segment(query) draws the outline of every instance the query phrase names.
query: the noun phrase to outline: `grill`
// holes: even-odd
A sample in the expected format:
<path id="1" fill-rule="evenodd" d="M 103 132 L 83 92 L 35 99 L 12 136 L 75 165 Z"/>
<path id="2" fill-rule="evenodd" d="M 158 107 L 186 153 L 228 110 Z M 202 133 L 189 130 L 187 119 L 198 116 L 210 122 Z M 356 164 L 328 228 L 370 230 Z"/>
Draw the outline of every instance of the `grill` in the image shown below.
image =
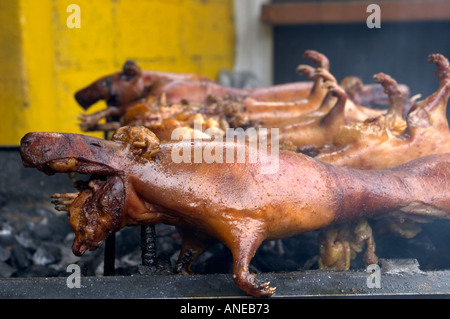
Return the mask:
<path id="1" fill-rule="evenodd" d="M 180 249 L 181 241 L 174 228 L 157 224 L 154 235 L 151 228 L 125 227 L 97 250 L 87 252 L 80 258 L 73 256 L 70 246 L 73 236 L 66 216 L 53 210 L 48 197 L 55 191 L 72 191 L 72 181 L 69 176 L 63 175 L 46 176 L 40 172 L 23 168 L 17 148 L 1 148 L 0 155 L 5 168 L 1 172 L 0 249 L 0 298 L 22 298 L 26 299 L 43 298 L 156 298 L 249 298 L 233 282 L 231 273 L 232 265 L 231 253 L 221 243 L 203 254 L 193 267 L 195 275 L 174 275 L 172 269 Z M 257 272 L 259 277 L 277 287 L 277 293 L 271 298 L 321 298 L 338 297 L 343 298 L 378 297 L 450 297 L 450 260 L 446 252 L 449 248 L 450 236 L 448 232 L 449 222 L 440 221 L 423 225 L 423 231 L 412 239 L 399 238 L 391 235 L 376 236 L 377 248 L 376 252 L 380 259 L 380 270 L 368 271 L 358 256 L 353 262 L 349 271 L 326 271 L 317 269 L 317 232 L 310 232 L 280 241 L 265 242 L 259 249 L 251 264 L 252 271 Z M 67 283 L 73 272 L 66 269 L 71 263 L 80 266 L 80 288 L 69 288 Z M 157 237 L 142 249 L 141 244 L 153 236 Z M 157 257 L 156 263 L 152 258 L 156 253 Z M 147 236 L 141 237 L 145 231 Z"/>
<path id="2" fill-rule="evenodd" d="M 40 298 L 77 299 L 130 298 L 134 299 L 147 298 L 206 298 L 213 299 L 234 298 L 245 299 L 250 298 L 237 288 L 228 274 L 202 275 L 185 276 L 171 275 L 167 276 L 155 275 L 100 277 L 82 277 L 80 288 L 68 288 L 66 284 L 66 278 L 13 278 L 1 280 L 0 298 Z M 365 297 L 370 298 L 391 297 L 425 298 L 439 298 L 448 297 L 450 281 L 450 271 L 431 271 L 418 274 L 414 272 L 381 273 L 381 288 L 367 288 L 367 272 L 360 270 L 352 271 L 308 271 L 259 274 L 262 279 L 270 282 L 277 287 L 277 292 L 272 298 L 276 299 L 285 298 L 328 298 L 332 297 L 349 298 Z"/>
<path id="3" fill-rule="evenodd" d="M 187 8 L 195 7 L 195 16 L 177 20 L 181 24 L 171 29 L 183 30 L 180 40 L 173 33 L 166 48 L 159 43 L 161 26 L 138 30 L 136 40 L 144 34 L 152 41 L 134 49 L 141 55 L 133 57 L 147 65 L 179 69 L 178 61 L 193 63 L 188 68 L 216 75 L 221 67 L 235 63 L 236 70 L 250 55 L 253 70 L 235 72 L 221 71 L 218 80 L 236 88 L 260 86 L 269 81 L 279 84 L 299 81 L 298 66 L 301 53 L 313 48 L 331 57 L 331 72 L 338 80 L 350 75 L 358 76 L 365 85 L 373 83 L 373 74 L 388 71 L 401 83 L 407 83 L 412 93 L 425 97 L 436 91 L 439 72 L 433 73 L 425 60 L 426 55 L 437 52 L 449 56 L 450 44 L 439 37 L 450 27 L 449 5 L 439 1 L 418 1 L 417 6 L 411 6 L 405 1 L 389 1 L 381 6 L 382 29 L 370 27 L 367 17 L 369 3 L 362 1 L 257 0 L 251 1 L 193 1 Z M 181 248 L 182 240 L 175 227 L 166 225 L 126 227 L 106 239 L 100 247 L 79 257 L 74 256 L 71 249 L 74 236 L 65 213 L 57 212 L 49 200 L 53 193 L 74 192 L 73 182 L 87 176 L 57 174 L 52 177 L 23 167 L 18 147 L 0 147 L 0 196 L 0 298 L 5 299 L 93 299 L 125 298 L 188 299 L 207 298 L 215 301 L 230 298 L 242 300 L 251 299 L 232 280 L 233 259 L 230 250 L 220 243 L 201 255 L 192 268 L 194 275 L 175 275 L 173 270 Z M 262 243 L 250 265 L 250 271 L 278 289 L 270 300 L 298 298 L 450 298 L 450 220 L 437 220 L 419 225 L 422 229 L 417 235 L 401 238 L 372 226 L 379 263 L 366 267 L 361 253 L 357 254 L 348 271 L 319 270 L 320 229 L 284 239 Z M 17 34 L 0 35 L 0 39 L 11 40 L 11 52 L 3 62 L 8 74 L 16 73 L 7 85 L 0 85 L 0 93 L 8 98 L 6 109 L 24 105 L 22 113 L 7 113 L 6 122 L 11 126 L 23 115 L 26 121 L 39 111 L 46 115 L 39 127 L 50 128 L 64 116 L 58 114 L 70 93 L 70 102 L 74 103 L 72 93 L 82 80 L 70 76 L 84 76 L 88 68 L 99 69 L 118 64 L 118 59 L 130 54 L 120 43 L 135 39 L 124 35 L 135 34 L 134 25 L 147 24 L 140 12 L 151 12 L 155 4 L 163 22 L 171 19 L 175 7 L 162 1 L 133 2 L 133 9 L 123 2 L 104 0 L 105 25 L 98 30 L 109 29 L 114 40 L 106 46 L 94 31 L 88 39 L 66 34 L 66 25 L 61 29 L 23 23 L 36 14 L 62 21 L 61 12 L 70 12 L 57 1 L 45 7 L 34 4 L 5 6 L 4 23 L 21 29 Z M 120 90 L 114 91 L 114 78 L 108 77 L 98 85 L 107 92 L 103 102 L 116 107 L 106 110 L 105 123 L 91 123 L 83 115 L 80 120 L 84 130 L 113 131 L 122 117 L 110 110 L 131 105 L 145 96 L 135 96 L 123 103 Z M 248 105 L 240 109 L 235 108 L 247 95 L 236 95 L 230 108 L 210 108 L 203 105 L 200 109 L 206 117 L 219 111 L 226 115 L 222 120 L 230 127 L 248 128 L 261 123 L 247 121 L 241 110 L 248 111 Z M 123 66 L 120 80 L 137 80 L 144 73 L 131 58 Z M 52 33 L 43 40 L 42 58 L 36 59 L 27 50 L 35 47 L 35 35 L 48 31 Z M 86 92 L 74 98 L 86 111 L 96 99 Z M 239 50 L 230 45 L 234 30 L 231 20 L 236 20 L 236 29 L 247 31 L 239 36 Z M 97 21 L 97 10 L 86 10 L 82 7 L 83 21 Z M 295 146 L 292 142 L 291 149 L 315 155 L 315 145 Z M 204 50 L 212 39 L 218 39 L 220 30 L 221 45 Z M 28 123 L 8 136 L 13 140 L 24 129 L 31 131 Z M 142 94 L 166 84 L 166 80 L 151 84 Z M 215 106 L 222 106 L 222 96 L 209 97 Z M 370 107 L 385 107 L 385 101 L 375 99 Z M 53 126 L 63 130 L 73 130 L 68 122 Z M 231 11 L 211 19 L 211 14 L 225 8 Z M 198 17 L 197 9 L 208 18 L 205 25 Z M 170 50 L 181 43 L 186 47 L 178 53 Z M 239 3 L 235 19 L 230 19 L 233 6 Z M 161 46 L 157 56 L 143 54 Z M 137 141 L 139 148 L 148 150 L 147 142 Z M 273 41 L 273 53 L 268 54 L 266 44 Z M 169 96 L 157 96 L 161 107 Z M 40 76 L 49 69 L 53 69 L 54 76 Z M 45 97 L 53 103 L 35 105 Z M 408 96 L 403 96 L 403 102 L 413 105 Z M 7 140 L 4 145 L 17 145 L 16 141 Z M 325 72 L 326 62 L 315 75 Z M 199 29 L 207 32 L 198 38 Z M 190 43 L 195 38 L 205 43 Z M 288 140 L 282 147 L 291 148 Z M 63 33 L 67 39 L 57 41 Z M 239 58 L 233 61 L 234 50 Z M 252 14 L 254 25 L 248 23 Z M 150 37 L 145 33 L 156 30 Z M 340 90 L 328 91 L 339 95 Z"/>

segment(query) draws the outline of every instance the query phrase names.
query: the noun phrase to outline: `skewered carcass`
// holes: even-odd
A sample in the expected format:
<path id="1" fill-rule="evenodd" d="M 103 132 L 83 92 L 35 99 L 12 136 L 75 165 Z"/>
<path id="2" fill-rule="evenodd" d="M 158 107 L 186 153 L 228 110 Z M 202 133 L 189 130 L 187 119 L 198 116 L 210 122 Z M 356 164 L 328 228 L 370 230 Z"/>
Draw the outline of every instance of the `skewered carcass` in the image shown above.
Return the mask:
<path id="1" fill-rule="evenodd" d="M 439 87 L 435 93 L 423 100 L 416 103 L 406 116 L 406 121 L 402 117 L 402 104 L 404 100 L 395 80 L 383 73 L 377 74 L 376 79 L 382 84 L 390 98 L 390 110 L 386 115 L 375 118 L 368 121 L 342 127 L 335 140 L 336 144 L 323 149 L 315 158 L 336 165 L 362 169 L 378 169 L 395 166 L 421 157 L 433 154 L 446 153 L 450 151 L 450 135 L 446 113 L 446 108 L 450 91 L 450 70 L 448 60 L 440 54 L 431 54 L 428 59 L 437 66 L 436 76 L 439 80 Z M 368 244 L 363 258 L 366 265 L 378 262 L 375 253 L 375 242 L 372 232 L 372 228 L 366 219 L 351 224 L 335 225 L 321 232 L 319 238 L 319 267 L 323 269 L 331 269 L 342 270 L 350 268 L 350 260 Z M 416 223 L 428 221 L 417 217 L 398 214 L 391 214 L 388 218 L 372 221 L 376 226 L 381 224 L 384 230 L 388 230 L 406 238 L 414 237 L 422 228 Z"/>
<path id="2" fill-rule="evenodd" d="M 203 76 L 195 74 L 149 71 L 142 71 L 134 61 L 128 60 L 124 65 L 121 72 L 105 76 L 95 81 L 86 87 L 76 92 L 75 98 L 80 105 L 86 110 L 93 104 L 100 100 L 105 100 L 107 108 L 93 114 L 84 114 L 80 117 L 82 121 L 81 128 L 86 131 L 98 130 L 97 124 L 102 118 L 121 117 L 130 107 L 143 102 L 164 96 L 165 101 L 170 104 L 179 104 L 184 102 L 197 103 L 205 103 L 211 95 L 220 98 L 240 98 L 251 97 L 260 101 L 271 100 L 295 101 L 307 97 L 313 85 L 312 81 L 304 81 L 278 85 L 263 88 L 247 89 L 242 89 L 227 87 L 213 81 Z"/>
<path id="3" fill-rule="evenodd" d="M 237 125 L 272 127 L 282 127 L 303 114 L 316 111 L 323 103 L 328 90 L 322 86 L 325 81 L 331 79 L 336 82 L 334 78 L 329 72 L 329 60 L 325 55 L 313 50 L 307 50 L 304 54 L 318 69 L 305 65 L 300 65 L 296 70 L 301 74 L 312 80 L 276 85 L 264 88 L 245 90 L 224 87 L 210 81 L 178 80 L 158 80 L 165 85 L 153 84 L 153 88 L 143 96 L 136 100 L 128 99 L 126 103 L 111 104 L 106 93 L 103 98 L 107 100 L 107 108 L 92 114 L 81 114 L 80 119 L 80 126 L 83 131 L 114 130 L 128 121 L 123 121 L 120 125 L 118 118 L 124 117 L 129 111 L 136 114 L 136 107 L 142 111 L 144 104 L 155 113 L 154 117 L 160 117 L 158 110 L 154 110 L 156 105 L 167 107 L 174 105 L 190 105 L 195 107 L 200 104 L 208 107 L 212 96 L 214 100 L 221 100 L 231 105 L 234 113 L 238 115 L 239 119 L 238 123 L 232 123 L 233 128 Z M 343 88 L 349 93 L 350 98 L 347 106 L 348 118 L 364 118 L 383 112 L 378 110 L 372 110 L 351 102 L 350 100 L 358 100 L 379 101 L 385 99 L 385 95 L 371 85 L 362 85 L 361 81 L 351 76 L 343 80 Z M 76 94 L 78 100 L 86 95 L 82 100 L 89 100 L 89 96 L 98 90 L 99 84 L 106 81 L 99 80 Z M 124 91 L 124 96 L 128 89 L 132 93 L 139 90 L 129 86 L 122 85 L 120 78 L 116 76 L 117 80 L 113 81 L 115 87 L 121 88 L 114 91 Z M 404 85 L 400 87 L 409 95 L 408 88 Z M 104 118 L 109 119 L 106 123 L 99 123 Z M 111 117 L 115 117 L 115 121 L 110 121 Z M 116 100 L 122 100 L 117 96 Z M 159 103 L 162 99 L 165 103 Z"/>
<path id="4" fill-rule="evenodd" d="M 76 237 L 72 248 L 75 254 L 80 255 L 88 249 L 95 249 L 110 234 L 127 225 L 166 223 L 182 228 L 183 246 L 176 269 L 189 272 L 190 266 L 200 254 L 218 240 L 222 242 L 231 250 L 233 257 L 233 279 L 240 288 L 254 296 L 268 296 L 274 294 L 275 289 L 257 279 L 255 274 L 249 273 L 249 263 L 262 241 L 286 237 L 299 233 L 322 228 L 337 222 L 370 217 L 394 211 L 420 215 L 429 218 L 448 218 L 450 211 L 450 154 L 441 154 L 419 159 L 397 167 L 379 170 L 357 170 L 328 164 L 299 153 L 284 151 L 254 149 L 255 145 L 233 141 L 187 140 L 179 142 L 160 142 L 152 132 L 142 127 L 123 127 L 116 131 L 111 141 L 75 134 L 47 133 L 29 133 L 22 138 L 20 150 L 24 166 L 36 168 L 48 174 L 73 172 L 93 174 L 89 182 L 78 185 L 79 191 L 75 198 L 65 202 Z M 192 158 L 200 151 L 204 156 L 200 162 L 180 161 L 180 149 Z M 226 152 L 241 152 L 245 154 L 244 162 L 227 161 Z M 249 153 L 257 154 L 256 161 L 250 161 Z"/>

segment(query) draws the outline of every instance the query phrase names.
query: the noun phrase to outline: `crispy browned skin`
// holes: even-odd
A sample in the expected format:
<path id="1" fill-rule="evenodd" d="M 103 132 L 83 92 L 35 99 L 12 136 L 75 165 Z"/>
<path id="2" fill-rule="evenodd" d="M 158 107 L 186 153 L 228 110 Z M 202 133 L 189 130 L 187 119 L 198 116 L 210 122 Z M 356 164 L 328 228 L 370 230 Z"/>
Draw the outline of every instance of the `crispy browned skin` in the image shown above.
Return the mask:
<path id="1" fill-rule="evenodd" d="M 75 94 L 75 98 L 82 107 L 86 109 L 91 105 L 99 100 L 105 100 L 109 106 L 105 109 L 90 115 L 85 114 L 80 117 L 82 121 L 80 125 L 83 130 L 88 131 L 103 129 L 116 129 L 118 124 L 98 125 L 100 119 L 113 117 L 120 117 L 136 104 L 149 97 L 160 97 L 162 94 L 169 105 L 186 101 L 190 103 L 206 103 L 211 95 L 220 98 L 229 97 L 233 99 L 240 98 L 245 98 L 241 112 L 251 120 L 263 121 L 276 117 L 289 117 L 293 115 L 287 111 L 298 112 L 299 106 L 303 107 L 307 112 L 309 107 L 317 108 L 326 92 L 322 87 L 323 79 L 318 79 L 313 82 L 309 81 L 284 84 L 263 88 L 249 89 L 249 90 L 226 87 L 210 80 L 190 74 L 183 74 L 142 71 L 136 64 L 128 61 L 121 72 L 101 78 Z M 319 66 L 328 69 L 329 65 L 328 59 L 323 55 L 315 51 L 309 50 L 303 55 Z M 301 66 L 298 71 L 309 78 L 313 77 L 311 69 L 306 66 Z"/>
<path id="2" fill-rule="evenodd" d="M 323 87 L 324 81 L 338 82 L 329 72 L 329 62 L 326 56 L 316 51 L 307 50 L 303 56 L 310 60 L 316 65 L 318 69 L 305 65 L 299 65 L 297 72 L 315 81 L 296 82 L 246 90 L 226 87 L 214 82 L 191 79 L 187 75 L 162 76 L 157 80 L 151 77 L 145 89 L 138 89 L 142 81 L 131 81 L 132 77 L 127 80 L 122 80 L 122 75 L 110 81 L 114 88 L 109 90 L 123 92 L 124 96 L 128 95 L 137 96 L 133 92 L 142 92 L 138 100 L 126 98 L 127 101 L 134 100 L 134 102 L 112 104 L 112 100 L 108 102 L 109 106 L 105 109 L 92 114 L 82 114 L 80 126 L 83 131 L 112 130 L 120 127 L 117 118 L 124 116 L 132 108 L 143 103 L 152 104 L 154 99 L 163 98 L 168 107 L 173 104 L 197 103 L 208 105 L 211 96 L 228 101 L 244 121 L 237 121 L 241 124 L 266 127 L 274 127 L 295 126 L 289 128 L 292 134 L 304 135 L 299 128 L 305 120 L 303 114 L 310 118 L 312 114 L 322 113 L 331 109 L 321 107 L 326 101 L 327 89 Z M 366 97 L 372 94 L 372 100 L 381 101 L 387 96 L 382 92 L 375 90 L 367 89 L 360 80 L 354 77 L 349 77 L 343 80 L 344 88 L 351 98 L 346 100 L 345 117 L 350 122 L 364 121 L 368 118 L 374 117 L 384 112 L 359 105 L 354 102 L 361 93 Z M 91 99 L 82 97 L 98 90 L 103 92 L 104 98 L 108 87 L 107 82 L 102 78 L 77 94 L 77 99 L 81 101 Z M 140 71 L 136 65 L 128 66 L 123 70 L 132 69 L 128 73 Z M 114 99 L 121 100 L 121 94 L 117 93 Z M 109 119 L 104 123 L 98 123 L 103 118 Z M 114 121 L 110 121 L 112 117 L 116 117 Z M 178 79 L 183 76 L 187 79 Z"/>
<path id="3" fill-rule="evenodd" d="M 297 69 L 298 72 L 309 77 L 314 77 L 314 83 L 307 96 L 296 100 L 285 101 L 281 100 L 258 100 L 251 96 L 246 98 L 242 103 L 242 112 L 251 122 L 257 122 L 264 127 L 277 126 L 284 120 L 299 116 L 304 113 L 318 109 L 327 93 L 327 89 L 323 88 L 324 76 L 320 76 L 315 74 L 314 68 L 306 65 L 300 65 Z M 313 50 L 308 50 L 304 53 L 303 57 L 312 61 L 318 68 L 329 71 L 329 60 L 325 55 Z M 332 76 L 328 72 L 327 75 Z"/>
<path id="4" fill-rule="evenodd" d="M 193 74 L 147 71 L 143 71 L 132 61 L 126 61 L 122 71 L 101 78 L 75 93 L 75 99 L 85 109 L 100 100 L 105 100 L 107 105 L 106 109 L 90 114 L 82 114 L 80 126 L 83 131 L 113 130 L 118 128 L 117 118 L 123 116 L 127 111 L 135 106 L 150 100 L 163 96 L 167 104 L 192 103 L 207 103 L 210 97 L 235 99 L 248 97 L 263 101 L 270 101 L 279 100 L 288 101 L 306 98 L 309 94 L 313 85 L 312 81 L 305 81 L 276 85 L 268 87 L 251 89 L 242 89 L 227 87 L 215 82 L 204 76 Z M 100 119 L 109 119 L 108 124 L 99 124 Z M 117 120 L 110 123 L 113 117 Z M 302 72 L 309 77 L 312 75 Z"/>
<path id="5" fill-rule="evenodd" d="M 266 127 L 278 127 L 281 129 L 285 126 L 292 126 L 301 127 L 305 121 L 304 116 L 309 118 L 313 115 L 316 116 L 330 110 L 333 103 L 327 103 L 327 89 L 323 85 L 325 81 L 332 82 L 337 84 L 337 81 L 329 71 L 329 62 L 327 57 L 317 51 L 311 50 L 306 50 L 304 57 L 311 60 L 317 67 L 316 69 L 305 65 L 300 65 L 297 70 L 300 73 L 314 79 L 314 83 L 310 91 L 308 96 L 294 101 L 277 100 L 267 101 L 263 101 L 250 97 L 244 100 L 242 104 L 242 113 L 249 121 L 257 123 L 261 126 Z M 372 100 L 382 100 L 385 95 L 378 92 L 367 89 L 360 81 L 352 81 L 348 78 L 344 82 L 343 89 L 351 93 L 350 98 L 346 100 L 345 115 L 348 121 L 353 122 L 363 121 L 369 118 L 382 114 L 385 110 L 379 110 L 359 105 L 355 102 L 360 93 L 366 96 L 373 92 Z M 296 131 L 296 135 L 300 129 L 288 128 L 292 132 Z M 328 104 L 328 108 L 324 107 L 324 104 Z"/>
<path id="6" fill-rule="evenodd" d="M 112 141 L 74 134 L 46 133 L 29 133 L 21 140 L 21 155 L 25 167 L 34 167 L 48 174 L 60 172 L 76 172 L 95 175 L 89 183 L 80 188 L 80 193 L 68 208 L 71 223 L 76 235 L 73 247 L 74 254 L 80 255 L 87 249 L 94 249 L 112 232 L 126 225 L 165 223 L 183 228 L 183 248 L 177 266 L 178 271 L 188 270 L 195 258 L 216 239 L 228 246 L 233 254 L 233 279 L 239 287 L 252 296 L 272 295 L 274 291 L 268 284 L 259 282 L 254 274 L 249 273 L 249 263 L 262 242 L 324 227 L 336 222 L 370 216 L 395 210 L 432 217 L 447 217 L 450 210 L 450 154 L 438 155 L 418 160 L 396 168 L 374 171 L 362 171 L 333 166 L 298 153 L 279 151 L 279 167 L 269 174 L 260 173 L 272 165 L 274 158 L 265 152 L 259 151 L 256 163 L 249 163 L 250 146 L 231 141 L 221 144 L 217 141 L 184 141 L 177 143 L 159 143 L 154 134 L 142 127 L 123 127 L 114 134 Z M 198 147 L 205 152 L 206 148 L 216 147 L 223 150 L 223 162 L 175 163 L 173 157 L 184 146 L 188 147 L 188 154 Z M 247 155 L 244 163 L 225 163 L 226 148 L 238 151 L 244 149 Z"/>
<path id="7" fill-rule="evenodd" d="M 322 138 L 324 134 L 317 135 L 315 131 L 320 130 L 319 125 L 310 123 L 315 118 L 315 122 L 320 121 L 319 116 L 324 117 L 330 111 L 335 99 L 330 96 L 324 100 L 318 110 L 308 112 L 300 110 L 297 102 L 257 102 L 263 103 L 264 107 L 251 108 L 247 103 L 249 99 L 241 103 L 225 99 L 216 106 L 204 104 L 204 106 L 194 111 L 192 107 L 184 107 L 184 109 L 191 108 L 189 112 L 201 115 L 208 119 L 228 118 L 232 115 L 241 117 L 241 121 L 228 121 L 229 126 L 236 127 L 236 124 L 245 125 L 267 126 L 269 122 L 274 126 L 279 126 L 283 130 L 286 126 L 286 132 L 282 134 L 281 140 L 304 140 L 309 137 Z M 179 121 L 185 111 L 183 110 L 168 117 L 167 109 L 181 109 L 179 105 L 173 104 L 168 108 L 166 105 L 171 98 L 167 96 L 168 92 L 161 92 L 164 96 L 165 103 L 158 108 L 148 102 L 148 108 L 143 105 L 130 107 L 121 119 L 121 125 L 134 125 L 139 124 L 151 129 L 161 139 L 165 140 L 171 135 L 169 130 L 181 125 Z M 325 79 L 335 81 L 334 77 L 327 71 L 321 68 L 317 70 L 308 66 L 300 66 L 301 72 L 309 77 L 316 77 L 315 85 L 319 85 Z M 275 97 L 277 91 L 286 98 L 290 88 L 296 87 L 296 84 L 287 84 L 271 88 L 266 97 Z M 318 65 L 328 67 L 328 61 L 326 57 L 314 51 L 307 51 L 305 56 L 311 59 Z M 179 82 L 171 82 L 175 86 L 185 89 L 185 94 L 180 94 L 190 98 L 195 95 L 194 91 L 197 84 L 202 82 L 192 82 L 192 86 L 186 82 L 184 86 Z M 314 97 L 317 92 L 328 91 L 326 88 L 316 86 Z M 294 118 L 290 117 L 300 111 L 306 113 Z M 220 99 L 220 94 L 215 96 L 215 100 Z M 290 119 L 286 122 L 281 122 L 286 118 Z M 310 134 L 304 133 L 309 128 Z M 296 106 L 291 109 L 291 104 Z M 262 95 L 265 89 L 261 89 Z M 292 127 L 291 122 L 295 123 Z M 329 132 L 328 136 L 333 133 Z"/>
<path id="8" fill-rule="evenodd" d="M 125 63 L 122 71 L 102 77 L 75 93 L 75 100 L 85 109 L 100 100 L 105 100 L 108 106 L 122 107 L 150 96 L 158 96 L 164 93 L 169 103 L 179 103 L 185 100 L 197 103 L 204 103 L 211 94 L 219 97 L 251 97 L 263 101 L 282 100 L 286 101 L 304 98 L 308 95 L 313 85 L 312 81 L 305 81 L 276 85 L 262 88 L 242 89 L 227 87 L 213 81 L 207 77 L 201 75 L 188 73 L 161 72 L 157 71 L 141 70 L 133 61 L 129 60 Z"/>
<path id="9" fill-rule="evenodd" d="M 152 96 L 158 96 L 165 93 L 168 104 L 169 103 L 180 103 L 184 101 L 196 103 L 205 103 L 209 96 L 213 95 L 221 98 L 229 96 L 232 97 L 245 97 L 250 93 L 246 90 L 235 88 L 227 87 L 218 83 L 207 81 L 172 81 L 153 88 L 151 92 Z"/>
<path id="10" fill-rule="evenodd" d="M 324 99 L 321 105 L 317 110 L 306 113 L 292 119 L 283 121 L 279 127 L 279 139 L 280 143 L 290 142 L 294 145 L 298 147 L 306 146 L 311 147 L 321 147 L 332 142 L 334 137 L 337 133 L 342 125 L 349 124 L 345 116 L 345 112 L 347 97 L 344 91 L 336 82 L 328 81 L 323 84 L 330 91 Z"/>
<path id="11" fill-rule="evenodd" d="M 343 127 L 339 135 L 336 139 L 339 140 L 337 149 L 326 150 L 315 156 L 319 160 L 337 165 L 363 169 L 374 169 L 394 166 L 427 155 L 450 152 L 450 135 L 446 112 L 447 104 L 450 93 L 450 68 L 448 60 L 440 54 L 433 54 L 429 56 L 429 61 L 437 65 L 436 75 L 439 80 L 439 87 L 436 92 L 416 104 L 409 112 L 406 119 L 407 127 L 399 133 L 397 125 L 388 124 L 399 115 L 389 118 L 382 117 L 364 123 Z M 391 107 L 395 103 L 401 103 L 401 98 L 397 97 L 397 102 L 391 101 Z"/>
<path id="12" fill-rule="evenodd" d="M 213 82 L 208 78 L 199 74 L 166 72 L 150 71 L 142 71 L 136 63 L 129 59 L 124 65 L 122 71 L 109 75 L 103 77 L 95 81 L 86 87 L 76 92 L 75 98 L 80 105 L 86 110 L 93 104 L 100 100 L 105 100 L 110 106 L 120 107 L 147 97 L 151 90 L 156 86 L 160 86 L 164 83 L 175 81 L 192 81 Z"/>
<path id="13" fill-rule="evenodd" d="M 313 81 L 305 81 L 282 84 L 262 88 L 246 89 L 227 87 L 218 83 L 207 81 L 174 81 L 156 86 L 151 90 L 150 94 L 157 96 L 164 93 L 169 103 L 180 103 L 184 101 L 199 103 L 203 103 L 207 101 L 208 97 L 212 95 L 221 98 L 227 97 L 238 98 L 248 97 L 250 99 L 258 101 L 294 101 L 306 98 L 309 94 L 313 85 Z"/>
<path id="14" fill-rule="evenodd" d="M 235 97 L 249 97 L 247 103 L 251 105 L 260 102 L 268 102 L 275 103 L 282 102 L 305 103 L 301 100 L 307 99 L 314 85 L 314 81 L 302 81 L 250 89 L 238 89 L 223 86 L 202 75 L 186 73 L 163 72 L 142 70 L 130 59 L 124 65 L 122 71 L 99 78 L 88 86 L 75 93 L 75 100 L 85 109 L 100 100 L 105 100 L 108 106 L 122 107 L 149 96 L 157 96 L 165 92 L 169 103 L 179 103 L 184 100 L 199 103 L 205 102 L 210 94 L 220 97 L 230 96 Z M 354 80 L 344 80 L 345 84 L 351 82 L 345 86 L 352 94 L 351 98 L 357 101 L 365 101 L 359 105 L 368 105 L 373 102 L 383 103 L 384 94 L 371 86 L 357 85 Z M 316 66 L 329 70 L 329 61 L 324 55 L 312 50 L 306 50 L 304 57 L 313 61 Z M 312 80 L 314 75 L 310 73 L 310 69 L 301 66 L 297 71 Z"/>
<path id="15" fill-rule="evenodd" d="M 150 97 L 159 97 L 163 94 L 167 104 L 174 104 L 186 101 L 190 103 L 206 103 L 210 96 L 221 98 L 227 97 L 236 98 L 243 98 L 247 97 L 251 100 L 266 101 L 294 101 L 308 97 L 313 86 L 313 82 L 306 81 L 283 84 L 263 88 L 247 89 L 242 89 L 227 87 L 199 75 L 149 71 L 142 71 L 133 61 L 127 61 L 121 72 L 100 78 L 88 86 L 76 92 L 75 99 L 84 109 L 88 109 L 91 105 L 100 100 L 105 100 L 109 107 L 93 114 L 84 114 L 80 117 L 82 121 L 80 125 L 84 131 L 92 131 L 102 129 L 116 129 L 118 124 L 98 125 L 99 121 L 104 118 L 119 117 L 123 115 L 133 106 Z M 328 60 L 320 54 L 322 61 L 321 65 L 328 67 Z M 317 60 L 314 53 L 307 53 L 306 56 Z M 302 74 L 311 77 L 307 70 L 302 70 Z"/>
<path id="16" fill-rule="evenodd" d="M 282 100 L 286 101 L 300 99 L 307 96 L 313 84 L 311 81 L 305 81 L 276 85 L 262 88 L 242 89 L 227 87 L 213 81 L 207 77 L 198 74 L 165 72 L 142 70 L 133 61 L 129 60 L 124 64 L 122 71 L 99 78 L 88 86 L 76 92 L 75 99 L 85 109 L 100 100 L 105 100 L 108 106 L 121 107 L 150 96 L 158 96 L 165 92 L 168 103 L 179 103 L 184 100 L 199 103 L 204 103 L 211 94 L 220 97 L 230 96 L 235 97 L 250 97 L 264 101 Z"/>
<path id="17" fill-rule="evenodd" d="M 387 112 L 384 110 L 376 110 L 357 105 L 347 98 L 347 94 L 342 87 L 338 85 L 336 81 L 331 75 L 327 75 L 324 70 L 319 69 L 317 73 L 327 81 L 323 85 L 329 92 L 325 97 L 318 109 L 304 113 L 298 116 L 282 121 L 275 126 L 279 126 L 279 137 L 280 143 L 289 142 L 296 147 L 312 149 L 324 147 L 325 145 L 334 143 L 335 136 L 338 134 L 342 126 L 362 122 L 368 119 L 376 117 Z"/>
<path id="18" fill-rule="evenodd" d="M 290 83 L 280 84 L 262 88 L 258 88 L 248 89 L 248 96 L 256 100 L 261 101 L 293 101 L 305 98 L 309 95 L 314 83 L 313 81 L 299 81 Z"/>

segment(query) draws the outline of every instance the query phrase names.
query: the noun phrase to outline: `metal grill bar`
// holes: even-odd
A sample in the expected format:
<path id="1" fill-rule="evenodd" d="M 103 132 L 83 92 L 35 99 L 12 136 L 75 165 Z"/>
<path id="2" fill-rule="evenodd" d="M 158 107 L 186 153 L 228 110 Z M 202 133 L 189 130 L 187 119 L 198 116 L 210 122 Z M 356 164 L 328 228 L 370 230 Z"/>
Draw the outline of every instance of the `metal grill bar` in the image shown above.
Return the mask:
<path id="1" fill-rule="evenodd" d="M 0 298 L 150 298 L 236 298 L 248 297 L 233 282 L 231 274 L 217 274 L 213 275 L 194 275 L 184 276 L 178 275 L 156 276 L 139 275 L 133 276 L 95 277 L 81 277 L 81 288 L 68 288 L 66 284 L 67 279 L 62 277 L 42 278 L 18 278 L 0 279 Z M 277 287 L 277 292 L 272 298 L 288 298 L 371 297 L 377 298 L 396 297 L 450 297 L 450 271 L 435 271 L 416 273 L 381 274 L 381 288 L 368 288 L 367 279 L 370 274 L 364 270 L 357 271 L 309 271 L 282 273 L 266 273 L 257 275 L 264 281 L 270 281 L 272 285 Z"/>

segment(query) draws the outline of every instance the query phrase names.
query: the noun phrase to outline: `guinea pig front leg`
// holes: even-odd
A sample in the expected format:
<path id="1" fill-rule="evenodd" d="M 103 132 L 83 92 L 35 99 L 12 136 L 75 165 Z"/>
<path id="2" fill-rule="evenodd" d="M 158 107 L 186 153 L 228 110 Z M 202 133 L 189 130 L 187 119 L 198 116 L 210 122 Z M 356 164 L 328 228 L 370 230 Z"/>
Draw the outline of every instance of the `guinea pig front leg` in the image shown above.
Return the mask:
<path id="1" fill-rule="evenodd" d="M 262 282 L 258 280 L 256 274 L 249 273 L 249 265 L 257 250 L 266 238 L 266 230 L 264 222 L 251 218 L 241 218 L 240 220 L 236 219 L 230 220 L 219 229 L 216 229 L 219 239 L 231 250 L 233 258 L 233 278 L 236 285 L 250 295 L 257 297 L 266 297 L 270 296 L 275 292 L 275 288 L 270 287 L 268 282 Z"/>
<path id="2" fill-rule="evenodd" d="M 87 114 L 83 113 L 77 118 L 80 120 L 79 126 L 81 130 L 85 132 L 92 131 L 102 130 L 106 127 L 104 123 L 99 123 L 99 121 L 105 118 L 112 116 L 116 116 L 121 115 L 122 110 L 118 107 L 111 106 L 107 108 L 91 114 Z M 120 123 L 116 122 L 112 128 L 107 127 L 108 129 L 113 130 L 120 128 Z"/>

